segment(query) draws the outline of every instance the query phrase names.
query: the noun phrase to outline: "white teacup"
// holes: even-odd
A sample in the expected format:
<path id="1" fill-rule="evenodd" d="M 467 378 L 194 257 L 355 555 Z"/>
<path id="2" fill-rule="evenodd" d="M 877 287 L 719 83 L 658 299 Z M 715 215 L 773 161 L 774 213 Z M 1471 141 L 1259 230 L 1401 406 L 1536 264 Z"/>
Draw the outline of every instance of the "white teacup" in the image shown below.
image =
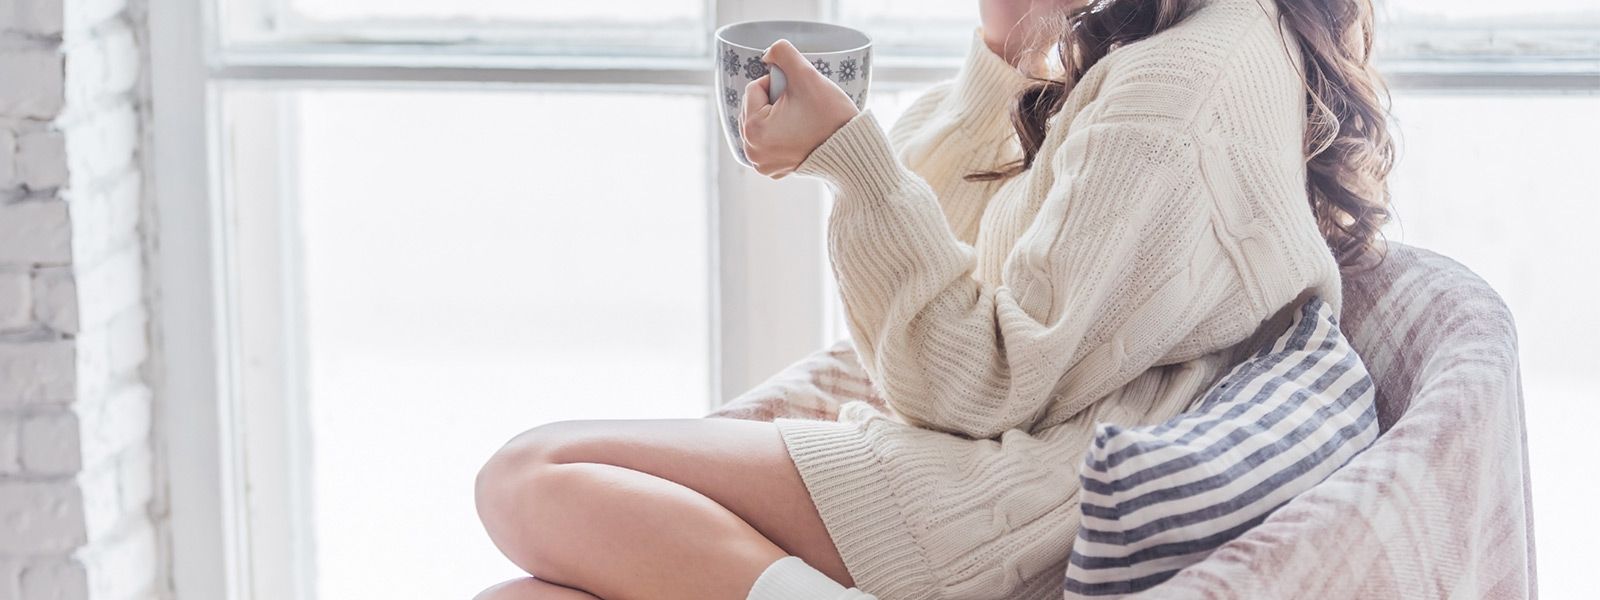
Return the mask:
<path id="1" fill-rule="evenodd" d="M 780 39 L 788 39 L 823 74 L 839 86 L 854 102 L 858 108 L 864 108 L 870 79 L 871 39 L 863 32 L 843 26 L 810 21 L 751 21 L 726 25 L 715 32 L 716 59 L 717 103 L 724 133 L 734 155 L 740 163 L 751 166 L 743 151 L 739 122 L 745 88 L 749 82 L 771 73 L 770 98 L 775 101 L 782 95 L 786 82 L 783 72 L 774 65 L 763 63 L 762 58 L 769 46 Z"/>

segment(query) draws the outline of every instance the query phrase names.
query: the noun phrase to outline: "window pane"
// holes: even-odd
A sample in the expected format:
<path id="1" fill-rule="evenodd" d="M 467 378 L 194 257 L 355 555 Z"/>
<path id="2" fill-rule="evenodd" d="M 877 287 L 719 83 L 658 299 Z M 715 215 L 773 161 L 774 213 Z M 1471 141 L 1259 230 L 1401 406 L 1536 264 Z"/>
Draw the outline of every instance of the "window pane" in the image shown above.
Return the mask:
<path id="1" fill-rule="evenodd" d="M 1598 10 L 1593 0 L 1529 0 L 1513 2 L 1502 0 L 1378 0 L 1374 4 L 1381 13 L 1406 16 L 1429 15 L 1468 19 L 1491 17 L 1540 16 L 1545 17 L 1588 13 L 1593 14 Z M 848 19 L 887 21 L 899 20 L 918 21 L 928 20 L 937 21 L 965 20 L 976 23 L 978 2 L 971 0 L 840 0 L 841 14 Z"/>
<path id="2" fill-rule="evenodd" d="M 1551 29 L 1600 26 L 1600 5 L 1593 0 L 1530 0 L 1526 2 L 1507 2 L 1503 0 L 1380 0 L 1375 3 L 1382 29 L 1377 37 L 1384 58 L 1409 58 L 1445 55 L 1488 54 L 1574 56 L 1592 56 L 1595 49 L 1593 32 L 1585 29 L 1552 33 Z M 839 11 L 844 23 L 868 30 L 889 54 L 946 56 L 958 54 L 965 49 L 971 31 L 979 25 L 977 3 L 971 0 L 935 0 L 922 3 L 910 0 L 840 0 Z M 1460 26 L 1439 30 L 1440 26 Z"/>
<path id="3" fill-rule="evenodd" d="M 1488 18 L 1525 17 L 1555 20 L 1551 17 L 1568 17 L 1578 15 L 1593 15 L 1600 11 L 1593 0 L 1521 0 L 1513 2 L 1502 0 L 1380 0 L 1376 3 L 1381 13 L 1391 18 L 1427 18 L 1435 20 L 1479 20 Z"/>
<path id="4" fill-rule="evenodd" d="M 978 2 L 971 0 L 840 0 L 841 13 L 849 18 L 857 18 L 873 20 L 968 20 L 976 23 Z"/>
<path id="5" fill-rule="evenodd" d="M 926 87 L 888 84 L 879 84 L 875 83 L 868 97 L 867 106 L 884 128 L 891 129 L 911 103 L 919 97 L 926 91 Z"/>
<path id="6" fill-rule="evenodd" d="M 958 54 L 965 49 L 969 38 L 978 24 L 977 2 L 973 0 L 932 0 L 921 2 L 906 0 L 839 0 L 839 12 L 843 23 L 860 28 L 872 35 L 878 46 L 888 54 L 915 55 L 947 55 Z"/>
<path id="7" fill-rule="evenodd" d="M 1391 181 L 1399 222 L 1390 228 L 1388 236 L 1450 256 L 1481 274 L 1505 299 L 1515 316 L 1521 352 L 1539 553 L 1539 587 L 1549 597 L 1600 597 L 1589 560 L 1591 541 L 1600 533 L 1590 512 L 1600 486 L 1585 458 L 1593 455 L 1588 424 L 1600 420 L 1600 350 L 1584 332 L 1600 332 L 1600 314 L 1591 306 L 1600 293 L 1600 252 L 1594 248 L 1595 233 L 1600 225 L 1600 96 L 1456 96 L 1397 94 L 1394 110 L 1403 136 L 1403 152 Z"/>
<path id="8" fill-rule="evenodd" d="M 520 574 L 491 544 L 475 519 L 472 478 L 486 456 L 514 434 L 543 423 L 566 419 L 699 417 L 710 407 L 709 147 L 706 102 L 698 95 L 350 89 L 277 91 L 285 112 L 280 163 L 269 158 L 235 168 L 234 187 L 261 181 L 236 174 L 250 171 L 286 174 L 293 203 L 285 229 L 300 263 L 309 433 L 310 507 L 319 598 L 469 598 L 492 583 Z M 264 140 L 233 139 L 234 147 L 248 147 Z M 239 227 L 275 228 L 275 222 L 253 222 Z M 239 278 L 265 277 L 245 268 Z M 239 301 L 260 302 L 259 290 Z"/>
<path id="9" fill-rule="evenodd" d="M 1594 31 L 1600 26 L 1600 5 L 1593 0 L 1532 0 L 1525 2 L 1507 2 L 1499 0 L 1388 0 L 1377 4 L 1379 23 L 1375 54 L 1382 61 L 1417 60 L 1480 60 L 1474 67 L 1485 69 L 1515 68 L 1498 60 L 1591 60 L 1600 52 L 1600 39 Z"/>
<path id="10" fill-rule="evenodd" d="M 608 55 L 670 52 L 679 55 L 691 54 L 703 48 L 708 33 L 705 0 L 619 0 L 605 3 L 504 0 L 463 0 L 447 2 L 428 0 L 211 0 L 219 3 L 226 43 L 231 47 L 276 43 L 323 46 L 328 44 L 419 43 L 441 45 L 432 51 L 449 50 L 449 45 L 470 49 L 516 46 L 519 54 L 575 54 Z"/>
<path id="11" fill-rule="evenodd" d="M 449 2 L 430 0 L 289 0 L 292 10 L 303 17 L 318 20 L 399 19 L 452 19 L 476 22 L 483 25 L 493 25 L 507 21 L 520 21 L 546 23 L 563 22 L 634 22 L 693 21 L 702 17 L 706 3 L 702 0 L 612 0 L 605 2 L 559 2 L 516 0 L 456 0 Z"/>

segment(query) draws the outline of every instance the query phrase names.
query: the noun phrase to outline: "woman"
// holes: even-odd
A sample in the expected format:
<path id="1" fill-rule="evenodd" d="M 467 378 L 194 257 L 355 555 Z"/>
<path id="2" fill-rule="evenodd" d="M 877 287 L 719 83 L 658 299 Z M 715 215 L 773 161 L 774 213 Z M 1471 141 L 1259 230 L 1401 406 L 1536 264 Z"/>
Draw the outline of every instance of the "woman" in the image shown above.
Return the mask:
<path id="1" fill-rule="evenodd" d="M 515 438 L 485 465 L 478 484 L 479 512 L 493 540 L 515 563 L 537 577 L 492 587 L 485 599 L 768 598 L 1057 598 L 1078 519 L 1076 470 L 1095 422 L 1151 424 L 1174 416 L 1233 365 L 1278 312 L 1314 292 L 1339 307 L 1340 269 L 1375 259 L 1374 238 L 1388 215 L 1385 180 L 1392 158 L 1379 81 L 1369 64 L 1373 9 L 1361 0 L 981 0 L 982 24 L 958 77 L 924 94 L 888 134 L 783 41 L 766 54 L 792 82 L 783 98 L 769 104 L 765 77 L 749 86 L 741 118 L 747 154 L 763 175 L 802 174 L 826 179 L 838 194 L 829 225 L 829 247 L 858 357 L 891 411 L 852 402 L 836 422 L 780 419 L 772 423 L 717 419 L 555 423 Z M 1042 58 L 1058 48 L 1056 69 Z"/>

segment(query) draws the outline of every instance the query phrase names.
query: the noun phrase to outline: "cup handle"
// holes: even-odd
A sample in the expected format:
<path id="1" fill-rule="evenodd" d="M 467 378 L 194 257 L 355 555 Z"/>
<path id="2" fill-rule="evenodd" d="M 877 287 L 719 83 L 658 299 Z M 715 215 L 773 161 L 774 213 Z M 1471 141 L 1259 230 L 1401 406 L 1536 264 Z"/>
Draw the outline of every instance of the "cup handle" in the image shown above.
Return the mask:
<path id="1" fill-rule="evenodd" d="M 783 71 L 775 64 L 768 64 L 770 78 L 768 94 L 769 98 L 769 102 L 776 102 L 782 95 L 786 87 L 786 77 Z"/>

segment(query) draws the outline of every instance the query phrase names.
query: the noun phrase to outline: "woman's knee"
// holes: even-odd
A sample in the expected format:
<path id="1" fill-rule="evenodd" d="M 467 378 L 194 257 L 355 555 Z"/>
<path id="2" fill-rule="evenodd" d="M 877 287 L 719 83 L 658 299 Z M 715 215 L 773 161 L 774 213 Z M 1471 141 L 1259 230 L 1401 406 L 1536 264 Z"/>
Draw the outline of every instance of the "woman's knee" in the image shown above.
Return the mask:
<path id="1" fill-rule="evenodd" d="M 491 539 L 514 563 L 532 573 L 543 565 L 547 570 L 554 558 L 546 552 L 556 537 L 550 526 L 563 521 L 572 504 L 566 496 L 586 487 L 570 479 L 582 474 L 551 468 L 571 461 L 564 458 L 573 446 L 581 443 L 584 431 L 589 430 L 582 421 L 567 421 L 541 425 L 514 437 L 492 455 L 481 468 L 475 481 L 475 502 L 480 519 Z"/>
<path id="2" fill-rule="evenodd" d="M 515 436 L 493 453 L 479 470 L 475 483 L 475 493 L 481 511 L 486 502 L 495 502 L 515 493 L 519 487 L 526 485 L 526 478 L 534 470 L 546 465 L 566 462 L 559 459 L 564 447 L 572 443 L 582 421 L 563 421 L 540 425 Z"/>
<path id="3" fill-rule="evenodd" d="M 572 469 L 573 465 L 541 463 L 518 465 L 514 468 L 497 467 L 493 458 L 477 488 L 477 507 L 480 518 L 491 540 L 514 564 L 534 575 L 561 581 L 570 566 L 563 561 L 572 559 L 564 541 L 575 532 L 570 531 L 582 509 L 583 499 L 578 496 L 594 492 L 584 471 Z"/>
<path id="4" fill-rule="evenodd" d="M 542 464 L 559 464 L 573 462 L 589 462 L 593 460 L 582 456 L 586 448 L 592 448 L 603 442 L 596 433 L 605 432 L 604 421 L 582 420 L 570 420 L 543 424 L 514 436 L 492 455 L 479 474 L 492 476 L 505 469 L 516 469 L 524 466 Z"/>

